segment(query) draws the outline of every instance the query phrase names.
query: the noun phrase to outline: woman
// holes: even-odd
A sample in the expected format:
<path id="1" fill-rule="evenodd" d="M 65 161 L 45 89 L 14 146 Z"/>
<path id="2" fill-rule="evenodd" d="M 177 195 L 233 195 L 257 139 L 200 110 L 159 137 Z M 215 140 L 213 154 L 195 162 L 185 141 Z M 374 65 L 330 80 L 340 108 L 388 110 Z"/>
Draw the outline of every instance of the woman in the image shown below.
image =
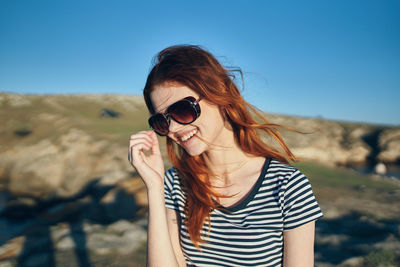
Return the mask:
<path id="1" fill-rule="evenodd" d="M 313 266 L 314 223 L 322 214 L 306 177 L 288 163 L 288 159 L 295 160 L 276 129 L 277 125 L 271 124 L 254 108 L 243 99 L 234 81 L 233 72 L 226 69 L 208 52 L 197 46 L 184 45 L 169 47 L 160 52 L 147 80 L 144 90 L 144 98 L 151 115 L 148 122 L 154 131 L 142 131 L 131 136 L 129 148 L 129 160 L 146 184 L 149 206 L 148 245 L 148 266 Z M 165 172 L 156 134 L 166 136 L 168 155 L 173 167 Z M 263 141 L 264 136 L 272 137 L 282 149 L 274 148 Z"/>

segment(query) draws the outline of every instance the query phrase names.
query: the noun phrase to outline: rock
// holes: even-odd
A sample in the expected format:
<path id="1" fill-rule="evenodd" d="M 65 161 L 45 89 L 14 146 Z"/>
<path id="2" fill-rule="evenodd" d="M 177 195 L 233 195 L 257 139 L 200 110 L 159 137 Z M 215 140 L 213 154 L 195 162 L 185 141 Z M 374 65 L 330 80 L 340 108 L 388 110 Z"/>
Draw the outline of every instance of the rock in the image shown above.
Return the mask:
<path id="1" fill-rule="evenodd" d="M 142 96 L 124 95 L 118 95 L 114 94 L 110 95 L 104 94 L 82 94 L 78 96 L 84 100 L 93 103 L 97 103 L 103 106 L 117 106 L 122 109 L 131 111 L 144 110 L 145 106 L 144 101 Z"/>
<path id="2" fill-rule="evenodd" d="M 399 256 L 400 254 L 400 244 L 399 240 L 395 235 L 391 234 L 389 234 L 382 242 L 378 242 L 373 245 L 374 248 L 377 249 L 396 252 Z"/>
<path id="3" fill-rule="evenodd" d="M 398 129 L 387 129 L 389 130 L 384 130 L 381 134 L 379 140 L 379 144 L 380 152 L 377 157 L 379 161 L 387 163 L 395 163 L 400 161 L 400 130 Z"/>
<path id="4" fill-rule="evenodd" d="M 53 226 L 50 228 L 51 232 L 51 238 L 55 244 L 56 243 L 57 243 L 65 237 L 70 235 L 70 229 L 69 224 L 65 223 L 58 223 L 57 225 Z"/>
<path id="5" fill-rule="evenodd" d="M 20 137 L 24 137 L 31 134 L 32 132 L 32 130 L 28 129 L 18 129 L 14 131 L 14 133 L 15 135 Z"/>
<path id="6" fill-rule="evenodd" d="M 71 250 L 75 248 L 76 246 L 75 242 L 73 240 L 70 235 L 64 235 L 66 236 L 62 236 L 55 244 L 56 249 L 61 250 Z"/>
<path id="7" fill-rule="evenodd" d="M 125 222 L 121 223 L 110 228 L 106 231 L 91 234 L 87 238 L 87 248 L 97 253 L 102 254 L 107 254 L 116 251 L 121 254 L 126 254 L 133 253 L 142 243 L 146 241 L 147 237 L 147 233 L 145 229 L 133 223 L 128 224 L 126 220 Z M 122 226 L 126 228 L 122 236 L 120 233 L 120 229 L 115 232 L 114 229 Z"/>
<path id="8" fill-rule="evenodd" d="M 28 256 L 23 257 L 18 263 L 21 266 L 33 266 L 31 267 L 38 266 L 54 266 L 54 260 L 53 255 L 47 252 L 43 252 L 45 253 L 35 253 Z"/>
<path id="9" fill-rule="evenodd" d="M 18 256 L 20 253 L 22 249 L 22 248 L 25 238 L 21 236 L 20 237 L 14 238 L 10 240 L 4 244 L 0 247 L 0 262 L 2 262 L 6 259 L 12 258 Z"/>
<path id="10" fill-rule="evenodd" d="M 136 211 L 140 208 L 137 204 L 133 195 L 117 187 L 108 191 L 100 201 L 99 203 L 100 207 L 99 209 L 100 213 L 97 217 L 105 222 L 112 222 L 121 219 L 133 219 L 136 215 Z"/>
<path id="11" fill-rule="evenodd" d="M 112 224 L 111 224 L 106 228 L 111 231 L 121 235 L 125 232 L 131 230 L 132 230 L 132 223 L 126 220 L 120 220 L 116 222 Z"/>
<path id="12" fill-rule="evenodd" d="M 47 222 L 52 222 L 52 223 L 60 221 L 64 221 L 73 218 L 74 216 L 78 216 L 86 210 L 91 204 L 92 200 L 89 195 L 78 199 L 71 199 L 71 201 L 59 202 L 59 200 L 52 203 L 45 203 L 45 209 L 39 213 L 39 217 Z"/>
<path id="13" fill-rule="evenodd" d="M 147 191 L 145 185 L 143 181 L 140 177 L 134 177 L 136 178 L 122 180 L 119 184 L 119 187 L 123 188 L 126 192 L 132 195 L 134 195 L 137 205 L 144 207 L 144 206 L 148 206 Z"/>
<path id="14" fill-rule="evenodd" d="M 106 186 L 109 185 L 114 185 L 118 183 L 124 179 L 127 178 L 127 172 L 122 170 L 115 170 L 105 173 L 104 172 L 101 178 L 100 176 L 99 184 Z"/>
<path id="15" fill-rule="evenodd" d="M 287 130 L 283 131 L 284 140 L 295 155 L 302 159 L 318 161 L 325 164 L 334 166 L 338 165 L 361 164 L 365 162 L 371 151 L 368 145 L 363 141 L 361 137 L 370 130 L 364 128 L 349 130 L 337 122 L 331 121 L 320 121 L 312 119 L 288 117 L 274 115 L 269 119 L 275 123 L 291 127 L 303 133 L 298 133 Z"/>
<path id="16" fill-rule="evenodd" d="M 37 208 L 37 203 L 34 199 L 25 197 L 21 197 L 21 198 L 9 200 L 4 207 L 3 211 L 0 214 L 5 217 L 10 218 L 17 219 L 36 216 Z"/>
<path id="17" fill-rule="evenodd" d="M 329 219 L 333 219 L 338 218 L 343 215 L 343 211 L 342 213 L 336 206 L 332 205 L 333 206 L 327 206 L 321 207 L 323 211 L 324 215 L 324 218 Z"/>
<path id="18" fill-rule="evenodd" d="M 350 267 L 354 266 L 356 267 L 360 266 L 361 262 L 362 264 L 363 258 L 364 257 L 354 257 L 347 259 L 338 265 L 341 266 L 346 267 Z"/>
<path id="19" fill-rule="evenodd" d="M 83 229 L 85 233 L 91 233 L 99 230 L 102 229 L 103 226 L 99 225 L 99 224 L 84 222 L 83 225 Z"/>
<path id="20" fill-rule="evenodd" d="M 12 149 L 2 153 L 0 160 L 0 171 L 3 175 L 2 179 L 7 179 L 5 183 L 5 190 L 10 192 L 13 196 L 27 196 L 43 200 L 60 197 L 70 197 L 75 195 L 91 181 L 100 176 L 103 184 L 114 184 L 123 179 L 130 176 L 129 172 L 132 169 L 126 159 L 121 157 L 126 156 L 126 147 L 112 144 L 104 140 L 95 141 L 92 137 L 82 130 L 72 128 L 66 133 L 54 141 L 45 139 L 35 144 L 29 145 L 17 145 Z"/>
<path id="21" fill-rule="evenodd" d="M 54 256 L 58 252 L 72 251 L 72 253 L 76 253 L 80 251 L 85 254 L 109 255 L 115 257 L 119 255 L 129 255 L 134 252 L 146 242 L 147 236 L 146 228 L 147 220 L 144 218 L 138 221 L 121 220 L 109 225 L 99 225 L 81 221 L 77 221 L 73 223 L 60 223 L 50 227 L 44 224 L 37 225 L 26 230 L 26 237 L 22 236 L 12 239 L 0 246 L 0 262 L 9 259 L 17 259 L 19 264 L 26 266 L 46 266 L 54 260 Z"/>
<path id="22" fill-rule="evenodd" d="M 102 117 L 117 118 L 121 116 L 121 114 L 120 113 L 110 109 L 105 109 L 107 108 L 100 110 L 100 116 Z"/>
<path id="23" fill-rule="evenodd" d="M 5 208 L 8 202 L 11 198 L 11 197 L 10 193 L 6 191 L 0 190 L 0 215 Z"/>
<path id="24" fill-rule="evenodd" d="M 87 130 L 78 129 L 78 124 L 88 122 L 84 120 L 74 123 L 81 118 L 68 117 L 69 103 L 91 104 L 95 118 L 96 112 L 103 107 L 113 107 L 103 110 L 107 116 L 138 111 L 146 111 L 142 97 L 117 95 L 89 95 L 33 96 L 13 94 L 0 94 L 1 109 L 8 112 L 23 106 L 32 106 L 32 110 L 39 104 L 44 107 L 28 120 L 20 120 L 25 125 L 30 125 L 34 131 L 23 138 L 19 138 L 15 145 L 6 146 L 0 143 L 0 189 L 11 192 L 15 197 L 29 197 L 40 200 L 44 200 L 71 197 L 79 193 L 87 184 L 96 179 L 100 179 L 100 184 L 105 186 L 114 185 L 131 176 L 133 171 L 126 158 L 126 146 L 98 136 Z M 314 160 L 330 165 L 341 165 L 364 164 L 371 153 L 371 148 L 364 142 L 363 137 L 374 132 L 373 128 L 363 125 L 350 125 L 333 121 L 276 115 L 267 115 L 271 122 L 294 128 L 304 133 L 283 130 L 283 135 L 288 145 L 299 158 Z M 392 129 L 386 129 L 381 133 L 380 140 L 382 162 L 398 160 L 397 137 L 400 130 Z M 41 131 L 39 125 L 50 125 L 64 130 L 52 136 L 53 133 L 43 133 L 42 137 L 35 141 Z M 135 192 L 144 204 L 146 201 L 145 190 Z M 0 129 L 0 133 L 7 132 L 7 125 L 14 125 L 20 121 L 15 119 Z M 276 146 L 271 138 L 266 138 L 271 145 Z M 11 138 L 18 138 L 11 132 Z M 122 113 L 115 111 L 116 106 Z"/>
<path id="25" fill-rule="evenodd" d="M 31 105 L 33 97 L 29 95 L 19 94 L 11 93 L 13 94 L 2 94 L 0 101 L 1 105 L 3 105 L 7 104 L 11 107 L 16 108 L 26 107 Z"/>
<path id="26" fill-rule="evenodd" d="M 329 234 L 331 235 L 326 235 L 318 239 L 318 244 L 321 245 L 337 246 L 344 242 L 348 241 L 349 240 L 349 236 L 344 234 Z"/>
<path id="27" fill-rule="evenodd" d="M 5 155 L 3 154 L 3 161 L 9 161 L 11 166 L 9 176 L 9 191 L 14 195 L 21 196 L 25 195 L 37 198 L 49 197 L 54 190 L 59 187 L 63 178 L 63 168 L 59 148 L 48 140 L 44 140 L 34 145 L 21 147 L 17 147 Z"/>
<path id="28" fill-rule="evenodd" d="M 385 175 L 387 171 L 387 169 L 385 164 L 380 162 L 381 163 L 376 164 L 376 166 L 374 168 L 375 173 L 381 175 Z"/>
<path id="29" fill-rule="evenodd" d="M 1 262 L 0 263 L 0 267 L 13 267 L 14 266 L 11 262 L 7 261 L 3 261 Z"/>

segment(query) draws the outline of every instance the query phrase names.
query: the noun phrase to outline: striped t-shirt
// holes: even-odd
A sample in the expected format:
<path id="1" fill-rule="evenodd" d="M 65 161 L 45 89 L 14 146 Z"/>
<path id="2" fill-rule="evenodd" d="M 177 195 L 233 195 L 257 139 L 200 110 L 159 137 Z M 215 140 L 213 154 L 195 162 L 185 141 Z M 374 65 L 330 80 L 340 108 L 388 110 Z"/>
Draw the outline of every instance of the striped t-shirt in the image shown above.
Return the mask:
<path id="1" fill-rule="evenodd" d="M 322 212 L 315 199 L 308 179 L 298 170 L 290 165 L 284 164 L 274 159 L 267 159 L 256 183 L 252 190 L 244 200 L 232 207 L 212 210 L 210 214 L 211 220 L 211 230 L 207 222 L 203 226 L 201 233 L 203 238 L 206 242 L 199 243 L 201 249 L 197 249 L 190 239 L 184 221 L 186 217 L 185 212 L 185 193 L 182 189 L 180 180 L 177 172 L 173 167 L 165 172 L 165 197 L 166 207 L 178 211 L 180 220 L 180 239 L 182 250 L 188 266 L 281 266 L 283 258 L 283 231 L 292 229 L 304 224 L 322 217 Z"/>

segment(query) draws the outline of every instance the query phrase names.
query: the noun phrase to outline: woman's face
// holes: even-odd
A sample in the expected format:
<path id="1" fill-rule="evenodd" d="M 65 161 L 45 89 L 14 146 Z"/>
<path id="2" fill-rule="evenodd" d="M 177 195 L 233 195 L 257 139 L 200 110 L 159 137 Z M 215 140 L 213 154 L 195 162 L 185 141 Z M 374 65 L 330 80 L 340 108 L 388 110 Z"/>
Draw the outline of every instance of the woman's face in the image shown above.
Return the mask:
<path id="1" fill-rule="evenodd" d="M 208 102 L 204 98 L 198 102 L 201 110 L 201 114 L 193 123 L 186 125 L 180 124 L 172 119 L 170 121 L 168 137 L 184 148 L 189 155 L 193 156 L 198 155 L 210 149 L 209 144 L 223 144 L 224 142 L 223 133 L 227 130 L 224 126 L 224 120 L 217 106 Z M 164 113 L 170 105 L 189 96 L 199 99 L 199 95 L 188 87 L 175 83 L 163 83 L 163 84 L 156 86 L 151 93 L 150 97 L 156 113 Z M 201 139 L 208 141 L 206 142 L 202 141 Z"/>

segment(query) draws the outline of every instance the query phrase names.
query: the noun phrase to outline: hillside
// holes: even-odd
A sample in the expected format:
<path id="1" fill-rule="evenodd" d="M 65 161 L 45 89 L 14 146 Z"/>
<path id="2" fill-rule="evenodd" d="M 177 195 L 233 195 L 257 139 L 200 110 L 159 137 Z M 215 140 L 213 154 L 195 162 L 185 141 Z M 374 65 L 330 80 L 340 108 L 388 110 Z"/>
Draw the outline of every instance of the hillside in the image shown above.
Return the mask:
<path id="1" fill-rule="evenodd" d="M 0 261 L 29 262 L 35 253 L 36 242 L 44 242 L 46 251 L 56 248 L 58 252 L 52 258 L 44 251 L 42 260 L 64 261 L 70 257 L 74 247 L 82 253 L 86 253 L 81 259 L 95 258 L 102 262 L 93 266 L 112 266 L 112 259 L 143 262 L 143 248 L 146 222 L 143 216 L 147 211 L 146 193 L 143 184 L 127 160 L 127 147 L 130 134 L 143 129 L 148 129 L 147 122 L 148 115 L 142 97 L 123 95 L 25 95 L 0 93 L 0 227 Z M 290 148 L 305 161 L 296 164 L 310 179 L 319 202 L 326 216 L 317 227 L 316 256 L 319 266 L 335 266 L 348 260 L 367 255 L 376 250 L 379 256 L 386 253 L 400 252 L 400 187 L 398 181 L 377 176 L 365 176 L 357 174 L 340 166 L 365 166 L 374 167 L 376 163 L 382 162 L 389 166 L 400 164 L 400 128 L 384 126 L 341 122 L 318 119 L 283 116 L 275 114 L 265 114 L 271 122 L 293 128 L 303 133 L 283 130 L 283 135 Z M 165 156 L 164 141 L 160 137 L 161 149 Z M 353 250 L 342 253 L 351 244 Z"/>
<path id="2" fill-rule="evenodd" d="M 0 186 L 16 195 L 33 195 L 37 198 L 47 198 L 51 196 L 70 196 L 77 193 L 90 179 L 101 176 L 105 179 L 116 181 L 129 176 L 132 170 L 126 159 L 127 140 L 130 134 L 143 129 L 148 129 L 147 122 L 148 115 L 142 98 L 138 96 L 112 95 L 25 95 L 0 93 L 0 133 L 2 137 L 0 141 Z M 337 122 L 315 119 L 283 116 L 272 114 L 266 114 L 271 122 L 293 128 L 305 134 L 283 130 L 284 139 L 296 155 L 305 160 L 317 161 L 331 166 L 374 165 L 378 162 L 397 164 L 400 158 L 400 128 L 383 126 Z"/>

